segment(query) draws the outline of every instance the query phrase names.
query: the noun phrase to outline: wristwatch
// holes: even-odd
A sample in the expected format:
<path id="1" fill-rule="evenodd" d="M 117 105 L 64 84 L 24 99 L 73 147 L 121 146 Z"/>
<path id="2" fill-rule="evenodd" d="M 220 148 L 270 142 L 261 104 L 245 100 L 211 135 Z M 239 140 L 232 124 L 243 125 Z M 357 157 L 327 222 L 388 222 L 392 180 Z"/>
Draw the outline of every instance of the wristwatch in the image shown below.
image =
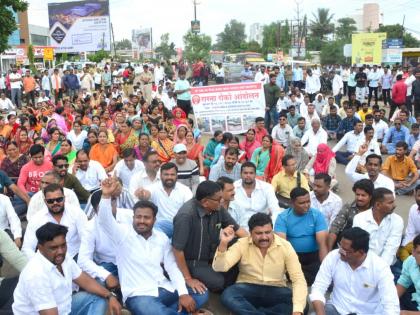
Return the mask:
<path id="1" fill-rule="evenodd" d="M 117 296 L 114 292 L 110 291 L 108 295 L 106 297 L 107 301 L 108 300 L 113 297 L 116 298 L 117 298 Z"/>

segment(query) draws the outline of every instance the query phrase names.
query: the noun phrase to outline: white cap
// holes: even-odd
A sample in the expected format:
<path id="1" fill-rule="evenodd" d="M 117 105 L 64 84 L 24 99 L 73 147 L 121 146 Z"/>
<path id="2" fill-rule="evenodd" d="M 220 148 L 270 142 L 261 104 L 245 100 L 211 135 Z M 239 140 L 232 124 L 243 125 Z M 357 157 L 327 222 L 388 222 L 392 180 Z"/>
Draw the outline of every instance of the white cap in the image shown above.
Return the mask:
<path id="1" fill-rule="evenodd" d="M 173 151 L 175 152 L 173 153 L 187 152 L 187 150 L 186 146 L 182 143 L 179 143 L 175 145 Z"/>

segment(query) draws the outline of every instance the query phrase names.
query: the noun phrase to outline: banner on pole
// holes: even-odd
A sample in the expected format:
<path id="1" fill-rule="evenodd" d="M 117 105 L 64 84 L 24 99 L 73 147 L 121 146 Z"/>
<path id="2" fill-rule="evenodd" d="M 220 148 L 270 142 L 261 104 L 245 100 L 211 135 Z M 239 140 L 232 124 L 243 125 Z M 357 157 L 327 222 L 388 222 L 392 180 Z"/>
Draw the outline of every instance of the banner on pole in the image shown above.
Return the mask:
<path id="1" fill-rule="evenodd" d="M 382 61 L 382 43 L 386 38 L 386 33 L 360 33 L 352 35 L 352 64 L 374 64 L 379 65 Z"/>
<path id="2" fill-rule="evenodd" d="M 204 133 L 213 133 L 217 130 L 227 131 L 236 134 L 244 133 L 253 126 L 257 117 L 264 117 L 265 113 L 265 99 L 262 82 L 248 83 L 226 84 L 198 87 L 191 88 L 191 101 L 197 127 Z"/>

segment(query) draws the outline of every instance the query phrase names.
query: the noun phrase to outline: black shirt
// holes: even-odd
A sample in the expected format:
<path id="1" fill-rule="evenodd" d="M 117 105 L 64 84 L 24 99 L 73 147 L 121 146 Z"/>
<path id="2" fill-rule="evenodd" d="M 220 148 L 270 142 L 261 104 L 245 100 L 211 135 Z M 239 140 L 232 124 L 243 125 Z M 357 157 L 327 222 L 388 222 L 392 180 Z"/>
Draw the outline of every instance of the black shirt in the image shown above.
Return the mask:
<path id="1" fill-rule="evenodd" d="M 356 84 L 357 87 L 361 88 L 366 86 L 367 77 L 366 73 L 362 72 L 358 72 L 355 76 Z"/>
<path id="2" fill-rule="evenodd" d="M 14 183 L 12 181 L 5 172 L 0 170 L 0 193 L 3 194 L 4 194 L 4 190 L 5 186 L 7 188 Z"/>
<path id="3" fill-rule="evenodd" d="M 179 210 L 173 220 L 174 228 L 174 232 L 172 240 L 173 247 L 178 250 L 183 251 L 186 261 L 190 261 L 194 260 L 208 262 L 212 260 L 219 243 L 219 238 L 220 230 L 232 224 L 235 231 L 240 227 L 224 208 L 208 214 L 201 206 L 197 200 L 194 198 L 185 203 Z"/>

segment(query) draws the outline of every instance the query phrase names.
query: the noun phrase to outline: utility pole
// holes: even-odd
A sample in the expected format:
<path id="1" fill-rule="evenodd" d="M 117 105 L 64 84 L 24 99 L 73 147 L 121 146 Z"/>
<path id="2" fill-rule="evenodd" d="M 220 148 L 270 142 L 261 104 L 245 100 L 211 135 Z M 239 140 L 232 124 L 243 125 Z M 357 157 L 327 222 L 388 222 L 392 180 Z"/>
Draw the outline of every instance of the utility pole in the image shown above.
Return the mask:
<path id="1" fill-rule="evenodd" d="M 297 21 L 297 57 L 300 58 L 301 51 L 301 33 L 300 14 L 300 6 L 302 2 L 302 0 L 295 0 L 296 7 Z M 294 37 L 294 32 L 293 35 Z"/>
<path id="2" fill-rule="evenodd" d="M 113 28 L 113 24 L 111 22 L 111 28 L 112 40 L 112 44 L 114 52 L 114 55 L 113 57 L 115 60 L 116 56 L 116 52 L 115 41 Z"/>
<path id="3" fill-rule="evenodd" d="M 197 0 L 193 0 L 194 8 L 194 18 L 195 22 L 197 19 L 197 12 L 196 7 L 198 3 L 197 4 Z"/>

